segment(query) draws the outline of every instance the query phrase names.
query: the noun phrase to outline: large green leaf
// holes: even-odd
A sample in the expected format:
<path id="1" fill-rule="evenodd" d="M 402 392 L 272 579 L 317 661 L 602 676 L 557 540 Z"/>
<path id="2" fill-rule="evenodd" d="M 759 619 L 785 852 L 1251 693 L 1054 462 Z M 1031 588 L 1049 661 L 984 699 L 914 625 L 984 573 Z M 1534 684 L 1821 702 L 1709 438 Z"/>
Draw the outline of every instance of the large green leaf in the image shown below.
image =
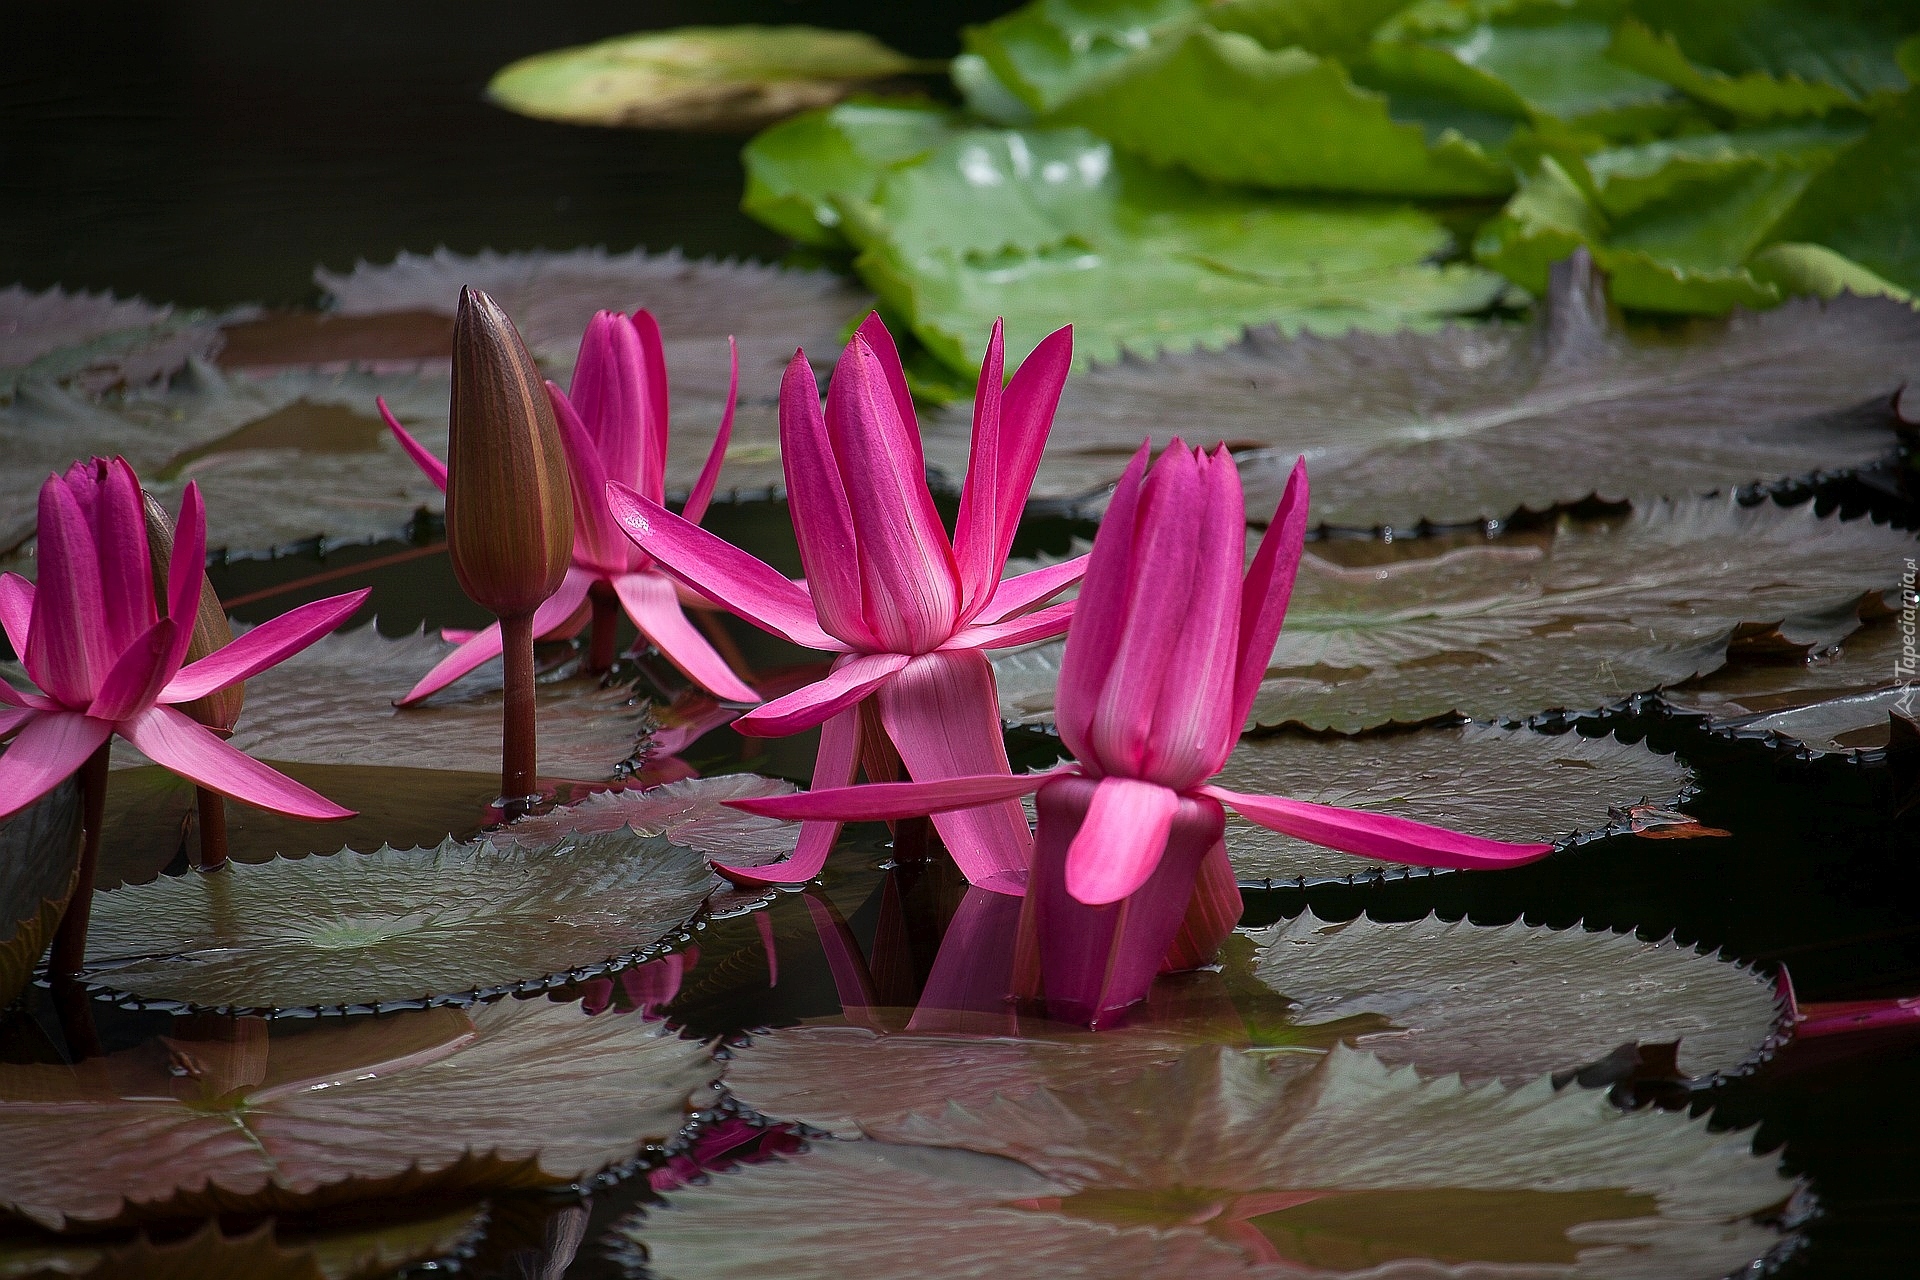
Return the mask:
<path id="1" fill-rule="evenodd" d="M 0 1065 L 0 1139 L 10 1157 L 0 1169 L 0 1206 L 55 1229 L 117 1220 L 198 1217 L 211 1212 L 289 1210 L 439 1191 L 549 1186 L 576 1182 L 674 1137 L 718 1070 L 705 1047 L 639 1018 L 588 1018 L 574 1005 L 508 1000 L 473 1010 L 439 1009 L 270 1030 L 260 1020 L 193 1020 L 129 1050 L 71 1065 Z"/>
<path id="2" fill-rule="evenodd" d="M 138 298 L 120 299 L 109 293 L 70 292 L 57 287 L 36 293 L 16 284 L 0 290 L 0 394 L 10 394 L 21 380 L 40 380 L 71 384 L 96 395 L 115 388 L 140 388 L 162 381 L 183 368 L 191 357 L 209 359 L 222 344 L 218 319 L 207 312 L 152 305 Z"/>
<path id="3" fill-rule="evenodd" d="M 1920 375 L 1920 315 L 1882 300 L 1797 301 L 1767 313 L 1699 323 L 1678 334 L 1626 331 L 1610 318 L 1604 279 L 1580 257 L 1555 269 L 1552 287 L 1529 323 L 1451 328 L 1430 334 L 1286 340 L 1258 332 L 1226 350 L 1097 368 L 1068 382 L 1032 494 L 1037 500 L 1072 501 L 1091 514 L 1140 441 L 1228 442 L 1240 453 L 1249 515 L 1261 521 L 1272 511 L 1297 455 L 1310 459 L 1314 521 L 1349 528 L 1479 524 L 1599 498 L 1682 496 L 1846 471 L 1879 462 L 1896 446 L 1892 393 Z M 965 405 L 926 416 L 923 433 L 929 466 L 955 481 L 965 473 L 972 418 Z"/>
<path id="4" fill-rule="evenodd" d="M 1291 733 L 1243 738 L 1216 781 L 1231 789 L 1380 812 L 1503 840 L 1553 843 L 1562 849 L 1616 831 L 1627 808 L 1643 802 L 1671 810 L 1689 795 L 1692 777 L 1686 766 L 1639 743 L 1472 725 L 1356 738 L 1328 738 Z M 1343 855 L 1266 829 L 1229 814 L 1227 836 L 1228 854 L 1242 883 L 1256 886 L 1381 876 L 1383 865 Z M 1385 874 L 1408 873 L 1410 868 L 1387 865 Z"/>
<path id="5" fill-rule="evenodd" d="M 922 101 L 855 101 L 802 115 L 761 132 L 741 152 L 747 177 L 741 208 L 751 216 L 802 243 L 830 247 L 845 246 L 838 200 L 870 201 L 884 169 L 911 160 L 932 150 L 954 127 L 955 117 L 947 110 Z"/>
<path id="6" fill-rule="evenodd" d="M 1125 73 L 1161 37 L 1180 34 L 1197 23 L 1203 6 L 1194 0 L 1037 0 L 988 24 L 963 31 L 966 49 L 983 60 L 999 80 L 1038 114 L 1049 114 L 1099 80 Z"/>
<path id="7" fill-rule="evenodd" d="M 6 1009 L 25 988 L 69 901 L 78 872 L 79 799 L 77 782 L 70 779 L 0 825 L 0 1010 Z"/>
<path id="8" fill-rule="evenodd" d="M 256 864 L 230 863 L 214 873 L 191 872 L 103 892 L 94 899 L 84 981 L 142 1003 L 256 1013 L 421 1006 L 547 989 L 639 961 L 676 945 L 709 896 L 724 887 L 699 853 L 659 838 L 610 833 L 564 839 L 542 847 L 446 842 L 436 848 L 318 855 Z"/>
<path id="9" fill-rule="evenodd" d="M 1633 5 L 1637 15 L 1622 23 L 1609 52 L 1614 60 L 1663 79 L 1704 102 L 1738 115 L 1756 119 L 1822 114 L 1837 108 L 1877 109 L 1909 83 L 1893 56 L 1896 44 L 1919 26 L 1909 8 L 1870 0 L 1657 0 Z"/>
<path id="10" fill-rule="evenodd" d="M 1819 243 L 1910 293 L 1920 293 L 1920 242 L 1912 231 L 1920 216 L 1920 91 L 1912 91 L 1874 121 L 1864 140 L 1813 181 L 1777 232 L 1782 240 Z M 1914 68 L 1920 72 L 1920 40 L 1912 43 Z"/>
<path id="11" fill-rule="evenodd" d="M 956 370 L 976 369 L 995 316 L 1007 317 L 1009 360 L 1024 356 L 1048 331 L 1071 322 L 1076 328 L 1076 357 L 1082 364 L 1132 352 L 1224 345 L 1250 325 L 1273 324 L 1287 332 L 1395 329 L 1485 307 L 1504 287 L 1495 277 L 1464 266 L 1434 267 L 1425 261 L 1446 246 L 1449 236 L 1435 220 L 1408 206 L 1358 202 L 1277 201 L 1213 188 L 1143 164 L 1080 129 L 978 130 L 958 132 L 924 159 L 884 175 L 872 204 L 848 209 L 847 233 L 864 247 L 857 264 L 869 283 L 910 321 L 921 342 Z"/>
<path id="12" fill-rule="evenodd" d="M 836 101 L 859 84 L 929 69 L 928 65 L 892 50 L 865 33 L 800 26 L 684 27 L 622 36 L 530 56 L 505 67 L 489 82 L 487 94 L 495 103 L 521 114 L 568 123 L 642 128 L 744 130 Z"/>
<path id="13" fill-rule="evenodd" d="M 1797 1189 L 1770 1157 L 1755 1156 L 1749 1135 L 1717 1132 L 1679 1113 L 1619 1111 L 1599 1091 L 1555 1091 L 1544 1079 L 1519 1090 L 1419 1078 L 1347 1049 L 1307 1060 L 1199 1048 L 1172 1065 L 1120 1082 L 1047 1091 L 920 1115 L 884 1128 L 886 1143 L 817 1143 L 806 1157 L 747 1166 L 669 1195 L 670 1209 L 634 1217 L 620 1226 L 656 1276 L 980 1276 L 1016 1257 L 1036 1273 L 1065 1277 L 1141 1274 L 1222 1277 L 1375 1274 L 1397 1262 L 1403 1270 L 1514 1271 L 1536 1276 L 1712 1276 L 1756 1262 L 1781 1242 L 1780 1228 L 1762 1222 Z M 941 1155 L 892 1142 L 938 1147 Z"/>

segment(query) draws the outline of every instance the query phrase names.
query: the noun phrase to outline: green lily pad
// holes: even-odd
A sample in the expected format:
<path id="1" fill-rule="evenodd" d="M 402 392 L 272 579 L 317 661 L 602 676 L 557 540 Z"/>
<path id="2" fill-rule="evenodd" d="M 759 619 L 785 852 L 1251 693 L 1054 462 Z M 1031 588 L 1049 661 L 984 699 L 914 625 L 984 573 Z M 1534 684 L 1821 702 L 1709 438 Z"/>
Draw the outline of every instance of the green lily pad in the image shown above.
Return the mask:
<path id="1" fill-rule="evenodd" d="M 626 831 L 642 836 L 660 836 L 676 844 L 731 861 L 742 856 L 760 861 L 776 861 L 792 853 L 801 827 L 797 822 L 761 817 L 727 807 L 723 801 L 790 794 L 797 789 L 791 782 L 745 773 L 686 779 L 641 790 L 598 792 L 579 802 L 519 820 L 492 837 L 495 843 L 548 844 L 569 835 L 585 836 Z"/>
<path id="2" fill-rule="evenodd" d="M 1006 317 L 1008 359 L 1022 358 L 1051 329 L 1073 322 L 1079 363 L 1233 342 L 1247 326 L 1272 324 L 1289 333 L 1430 326 L 1446 315 L 1482 310 L 1504 290 L 1503 281 L 1470 267 L 1429 264 L 1450 238 L 1437 221 L 1410 206 L 1359 201 L 1281 201 L 1213 187 L 1145 164 L 1082 129 L 992 130 L 958 131 L 923 158 L 884 172 L 870 204 L 845 203 L 843 231 L 863 250 L 855 265 L 881 298 L 906 317 L 929 352 L 958 371 L 977 369 L 994 318 Z"/>
<path id="3" fill-rule="evenodd" d="M 84 980 L 140 1005 L 192 1006 L 227 1013 L 270 1014 L 436 1005 L 549 989 L 649 958 L 678 944 L 710 895 L 724 887 L 702 855 L 661 838 L 617 833 L 571 838 L 540 848 L 446 841 L 436 848 L 316 855 L 172 876 L 99 893 L 94 900 Z"/>
<path id="4" fill-rule="evenodd" d="M 942 107 L 917 99 L 896 101 L 854 101 L 803 114 L 761 132 L 741 152 L 747 178 L 742 210 L 777 231 L 806 244 L 832 248 L 847 246 L 838 200 L 870 202 L 884 170 L 928 153 L 958 127 L 958 116 Z"/>
<path id="5" fill-rule="evenodd" d="M 965 49 L 982 60 L 993 75 L 1036 114 L 1048 115 L 1095 83 L 1124 72 L 1164 37 L 1181 35 L 1197 22 L 1204 7 L 1193 0 L 1037 0 L 983 25 L 963 30 Z"/>
<path id="6" fill-rule="evenodd" d="M 391 1202 L 407 1194 L 552 1186 L 578 1182 L 675 1135 L 717 1071 L 706 1048 L 638 1018 L 586 1018 L 575 1005 L 509 1000 L 468 1011 L 438 1009 L 269 1031 L 260 1020 L 199 1020 L 176 1025 L 175 1034 L 75 1065 L 0 1065 L 0 1138 L 12 1156 L 0 1172 L 0 1206 L 54 1230 L 116 1221 L 199 1217 L 210 1213 L 309 1210 L 352 1201 Z"/>
<path id="7" fill-rule="evenodd" d="M 1309 912 L 1247 935 L 1250 956 L 1228 944 L 1228 984 L 1264 988 L 1285 998 L 1284 1026 L 1357 1025 L 1370 1015 L 1388 1024 L 1346 1038 L 1390 1066 L 1413 1065 L 1425 1074 L 1520 1083 L 1551 1073 L 1563 1077 L 1629 1043 L 1647 1046 L 1677 1043 L 1678 1074 L 1700 1082 L 1749 1072 L 1768 1056 L 1785 1030 L 1785 1005 L 1772 980 L 1748 968 L 1667 940 L 1646 942 L 1629 933 L 1512 925 L 1489 927 L 1431 917 L 1413 922 L 1324 921 Z"/>
<path id="8" fill-rule="evenodd" d="M 1250 722 L 1346 733 L 1427 722 L 1454 714 L 1478 720 L 1523 720 L 1553 712 L 1583 713 L 1717 671 L 1732 651 L 1780 660 L 1830 647 L 1885 610 L 1882 598 L 1914 545 L 1910 534 L 1867 520 L 1822 519 L 1812 506 L 1743 505 L 1729 498 L 1641 504 L 1630 515 L 1604 521 L 1562 520 L 1547 530 L 1492 538 L 1462 534 L 1389 543 L 1331 540 L 1313 543 L 1303 557 L 1287 618 Z M 1053 642 L 996 656 L 996 670 L 1008 674 L 1002 717 L 1032 724 L 1052 717 L 1045 667 L 1057 672 L 1062 645 Z"/>
<path id="9" fill-rule="evenodd" d="M 1757 119 L 1821 114 L 1840 108 L 1875 110 L 1908 86 L 1893 53 L 1901 38 L 1912 33 L 1917 24 L 1903 6 L 1866 3 L 1835 3 L 1830 0 L 1659 0 L 1658 4 L 1636 5 L 1637 15 L 1622 23 L 1608 52 L 1612 60 L 1665 80 L 1700 100 L 1740 116 Z"/>
<path id="10" fill-rule="evenodd" d="M 413 1266 L 459 1259 L 472 1251 L 486 1225 L 485 1206 L 474 1206 L 422 1219 L 314 1231 L 263 1224 L 244 1234 L 226 1235 L 214 1221 L 184 1239 L 157 1244 L 143 1234 L 126 1244 L 0 1242 L 0 1280 L 54 1280 L 58 1277 L 78 1277 L 82 1280 L 205 1280 L 209 1277 L 245 1277 L 249 1280 L 378 1280 Z"/>
<path id="11" fill-rule="evenodd" d="M 1291 733 L 1243 738 L 1217 782 L 1232 789 L 1392 814 L 1502 840 L 1553 843 L 1563 849 L 1619 831 L 1622 811 L 1639 802 L 1674 809 L 1692 793 L 1691 771 L 1672 756 L 1612 739 L 1467 725 L 1409 732 L 1336 739 Z M 1262 828 L 1229 813 L 1227 851 L 1243 886 L 1260 887 L 1409 874 L 1413 868 L 1369 863 Z"/>
<path id="12" fill-rule="evenodd" d="M 942 67 L 902 55 L 864 33 L 799 26 L 686 27 L 627 35 L 525 57 L 496 73 L 486 93 L 498 105 L 521 114 L 565 123 L 651 129 L 746 130 L 837 101 L 860 84 Z"/>
<path id="13" fill-rule="evenodd" d="M 0 1011 L 9 1006 L 25 987 L 53 935 L 73 890 L 78 871 L 79 800 L 77 783 L 70 779 L 0 825 Z"/>
<path id="14" fill-rule="evenodd" d="M 1817 654 L 1800 664 L 1732 664 L 1709 676 L 1661 693 L 1661 704 L 1684 717 L 1701 719 L 1708 731 L 1724 737 L 1758 740 L 1809 756 L 1837 754 L 1859 759 L 1875 759 L 1890 746 L 1893 715 L 1915 716 L 1920 700 L 1911 666 L 1901 669 L 1903 639 L 1894 620 L 1883 620 L 1853 633 L 1837 649 Z"/>
<path id="15" fill-rule="evenodd" d="M 1305 1060 L 1207 1048 L 1131 1079 L 946 1109 L 886 1126 L 884 1143 L 822 1141 L 796 1159 L 747 1165 L 667 1196 L 669 1208 L 632 1216 L 616 1228 L 654 1274 L 679 1277 L 794 1276 L 979 1275 L 1017 1256 L 1024 1265 L 1060 1277 L 1140 1274 L 1251 1278 L 1297 1270 L 1336 1275 L 1402 1268 L 1477 1270 L 1475 1262 L 1541 1276 L 1713 1276 L 1759 1261 L 1783 1241 L 1780 1229 L 1761 1220 L 1797 1191 L 1773 1158 L 1754 1155 L 1750 1135 L 1711 1132 L 1705 1120 L 1660 1111 L 1622 1113 L 1597 1091 L 1555 1091 L 1545 1079 L 1518 1090 L 1420 1078 L 1348 1049 Z"/>
<path id="16" fill-rule="evenodd" d="M 1911 295 L 1920 292 L 1920 247 L 1911 231 L 1920 216 L 1920 92 L 1910 91 L 1873 122 L 1865 138 L 1809 185 L 1799 202 L 1779 227 L 1776 234 L 1782 241 L 1815 242 Z M 1920 76 L 1920 40 L 1911 42 L 1913 69 Z"/>
<path id="17" fill-rule="evenodd" d="M 115 389 L 138 389 L 162 382 L 185 367 L 190 358 L 210 359 L 222 344 L 219 320 L 207 312 L 156 306 L 138 298 L 120 299 L 109 293 L 71 292 L 57 287 L 36 293 L 14 284 L 0 290 L 0 392 L 10 392 L 22 381 L 33 380 L 69 384 L 93 396 Z"/>
<path id="18" fill-rule="evenodd" d="M 1582 502 L 1765 486 L 1868 466 L 1886 458 L 1897 445 L 1893 393 L 1920 374 L 1920 315 L 1886 300 L 1795 301 L 1768 313 L 1697 322 L 1681 336 L 1629 332 L 1609 317 L 1605 280 L 1582 254 L 1554 269 L 1553 284 L 1532 321 L 1517 326 L 1450 327 L 1437 333 L 1288 340 L 1257 331 L 1226 350 L 1101 367 L 1069 380 L 1032 495 L 1094 513 L 1140 440 L 1226 441 L 1239 452 L 1250 517 L 1261 521 L 1273 510 L 1297 455 L 1309 458 L 1316 523 L 1348 528 L 1478 524 Z M 924 431 L 929 466 L 949 477 L 963 476 L 971 430 L 968 407 L 928 414 Z"/>

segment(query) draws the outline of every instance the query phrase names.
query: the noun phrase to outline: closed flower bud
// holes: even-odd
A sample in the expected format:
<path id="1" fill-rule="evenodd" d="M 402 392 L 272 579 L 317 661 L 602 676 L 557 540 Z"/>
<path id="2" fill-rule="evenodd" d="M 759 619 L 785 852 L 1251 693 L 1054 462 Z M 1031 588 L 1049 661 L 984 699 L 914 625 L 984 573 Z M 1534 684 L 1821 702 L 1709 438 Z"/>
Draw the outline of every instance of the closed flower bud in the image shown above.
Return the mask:
<path id="1" fill-rule="evenodd" d="M 207 656 L 231 643 L 234 637 L 224 608 L 210 580 L 202 573 L 199 603 L 192 634 L 183 662 L 189 664 Z M 157 598 L 165 599 L 175 536 L 173 522 L 159 502 L 143 489 L 142 494 L 151 567 Z M 244 703 L 244 682 L 237 682 L 191 702 L 179 704 L 179 709 L 201 724 L 224 736 L 232 733 Z"/>
<path id="2" fill-rule="evenodd" d="M 508 316 L 484 291 L 464 287 L 454 328 L 451 424 L 446 510 L 449 551 L 456 576 L 467 596 L 502 618 L 528 615 L 559 588 L 570 562 L 573 531 L 568 465 L 543 380 Z"/>

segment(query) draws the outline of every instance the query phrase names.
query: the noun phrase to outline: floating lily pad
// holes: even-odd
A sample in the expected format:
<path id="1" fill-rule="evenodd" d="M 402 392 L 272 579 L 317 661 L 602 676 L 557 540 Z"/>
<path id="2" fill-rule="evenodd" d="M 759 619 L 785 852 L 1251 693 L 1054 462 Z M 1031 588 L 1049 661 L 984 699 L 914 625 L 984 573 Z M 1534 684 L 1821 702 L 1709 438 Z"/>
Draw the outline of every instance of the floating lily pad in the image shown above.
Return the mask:
<path id="1" fill-rule="evenodd" d="M 1097 508 L 1141 439 L 1225 440 L 1241 452 L 1249 513 L 1262 520 L 1273 510 L 1296 455 L 1307 456 L 1314 484 L 1313 519 L 1333 526 L 1409 530 L 1423 520 L 1441 524 L 1479 523 L 1598 497 L 1685 495 L 1845 471 L 1887 458 L 1896 445 L 1892 396 L 1904 381 L 1920 377 L 1920 315 L 1887 300 L 1796 301 L 1767 313 L 1696 324 L 1681 338 L 1631 335 L 1609 320 L 1604 280 L 1584 258 L 1560 266 L 1536 319 L 1526 325 L 1447 328 L 1438 333 L 1293 340 L 1256 332 L 1228 350 L 1101 367 L 1068 382 L 1032 495 Z M 927 417 L 928 463 L 951 476 L 964 475 L 971 415 L 963 405 Z"/>
<path id="2" fill-rule="evenodd" d="M 0 1242 L 0 1280 L 53 1280 L 57 1277 L 78 1277 L 82 1280 L 202 1280 L 244 1277 L 248 1280 L 379 1280 L 412 1266 L 460 1258 L 473 1250 L 486 1223 L 485 1206 L 475 1206 L 420 1220 L 327 1230 L 280 1229 L 269 1222 L 241 1235 L 226 1235 L 215 1221 L 185 1239 L 157 1244 L 142 1234 L 128 1244 Z"/>
<path id="3" fill-rule="evenodd" d="M 205 312 L 150 304 L 138 298 L 120 299 L 110 293 L 70 292 L 58 287 L 36 293 L 14 284 L 0 290 L 0 392 L 10 392 L 20 381 L 35 380 L 72 385 L 93 396 L 115 388 L 137 389 L 162 381 L 181 370 L 191 357 L 210 358 L 222 343 L 218 319 Z"/>
<path id="4" fill-rule="evenodd" d="M 961 126 L 956 114 L 922 99 L 893 101 L 855 101 L 802 115 L 758 134 L 741 152 L 747 177 L 742 209 L 758 220 L 802 242 L 823 247 L 845 247 L 840 200 L 870 202 L 885 168 L 925 154 Z"/>
<path id="5" fill-rule="evenodd" d="M 1228 973 L 1284 996 L 1287 1027 L 1352 1022 L 1373 1014 L 1389 1024 L 1347 1038 L 1391 1066 L 1412 1064 L 1428 1075 L 1456 1074 L 1470 1081 L 1496 1078 L 1517 1084 L 1552 1072 L 1561 1076 L 1598 1061 L 1626 1042 L 1649 1046 L 1677 1042 L 1679 1074 L 1699 1080 L 1741 1073 L 1757 1065 L 1784 1027 L 1785 1005 L 1770 979 L 1747 968 L 1666 940 L 1649 944 L 1628 933 L 1526 926 L 1487 927 L 1432 918 L 1404 923 L 1381 923 L 1363 916 L 1344 923 L 1321 921 L 1310 912 L 1248 935 L 1253 952 L 1242 959 L 1230 943 Z"/>
<path id="6" fill-rule="evenodd" d="M 9 405 L 0 406 L 0 440 L 6 461 L 0 468 L 0 501 L 12 522 L 0 531 L 0 553 L 17 547 L 34 532 L 35 494 L 48 475 L 87 455 L 125 456 L 139 472 L 144 485 L 174 511 L 186 481 L 198 481 L 207 505 L 209 548 L 256 553 L 319 536 L 336 541 L 369 540 L 402 532 L 419 508 L 441 509 L 442 497 L 385 431 L 373 406 L 380 395 L 435 448 L 444 448 L 448 385 L 445 376 L 290 373 L 260 379 L 225 375 L 197 360 L 167 388 L 94 403 L 48 384 L 24 384 Z"/>
<path id="7" fill-rule="evenodd" d="M 1772 1158 L 1754 1155 L 1750 1135 L 1719 1133 L 1679 1113 L 1619 1111 L 1598 1091 L 1555 1092 L 1545 1079 L 1518 1090 L 1420 1078 L 1344 1048 L 1318 1059 L 1268 1058 L 1202 1048 L 1132 1080 L 951 1108 L 886 1127 L 888 1142 L 940 1147 L 946 1154 L 880 1143 L 817 1142 L 807 1156 L 746 1166 L 668 1195 L 669 1208 L 634 1216 L 617 1227 L 654 1274 L 673 1277 L 790 1276 L 980 1275 L 1017 1256 L 1027 1268 L 1062 1277 L 1126 1274 L 1251 1277 L 1295 1271 L 1374 1274 L 1391 1263 L 1468 1271 L 1475 1262 L 1540 1276 L 1712 1277 L 1761 1259 L 1782 1242 L 1779 1229 L 1760 1220 L 1797 1191 Z"/>
<path id="8" fill-rule="evenodd" d="M 646 958 L 673 945 L 721 883 L 700 854 L 660 838 L 618 833 L 571 838 L 540 849 L 447 841 L 436 848 L 315 855 L 169 877 L 96 894 L 83 979 L 139 1003 L 187 1005 L 231 1013 L 276 1013 L 452 1003 L 559 986 Z"/>
<path id="9" fill-rule="evenodd" d="M 1911 231 L 1920 215 L 1920 91 L 1909 91 L 1873 122 L 1865 138 L 1811 183 L 1797 205 L 1777 230 L 1783 241 L 1816 242 L 1911 295 L 1920 292 L 1920 247 Z M 1908 43 L 1909 68 L 1920 80 L 1920 38 Z"/>
<path id="10" fill-rule="evenodd" d="M 23 989 L 51 939 L 71 895 L 78 870 L 79 799 L 77 783 L 70 779 L 0 825 L 0 1011 L 10 1005 Z"/>
<path id="11" fill-rule="evenodd" d="M 797 789 L 791 782 L 749 774 L 733 774 L 707 778 L 691 778 L 641 790 L 600 792 L 574 804 L 520 820 L 492 838 L 497 843 L 546 844 L 571 834 L 582 836 L 625 831 L 663 837 L 678 845 L 732 861 L 736 856 L 771 862 L 791 854 L 798 839 L 799 823 L 752 815 L 726 806 L 722 801 L 789 794 Z"/>
<path id="12" fill-rule="evenodd" d="M 525 115 L 567 123 L 652 129 L 749 130 L 803 111 L 834 103 L 861 84 L 941 67 L 904 56 L 863 33 L 802 26 L 687 27 L 628 35 L 525 57 L 495 74 L 487 94 L 497 104 Z"/>
<path id="13" fill-rule="evenodd" d="M 1661 694 L 1662 704 L 1686 717 L 1701 717 L 1708 731 L 1727 737 L 1755 739 L 1794 748 L 1808 755 L 1841 754 L 1867 759 L 1887 749 L 1891 715 L 1915 716 L 1920 700 L 1911 666 L 1901 673 L 1902 637 L 1893 620 L 1884 620 L 1853 633 L 1837 650 L 1821 653 L 1801 664 L 1732 664 L 1709 676 Z"/>
<path id="14" fill-rule="evenodd" d="M 290 1210 L 423 1192 L 549 1186 L 577 1182 L 677 1134 L 692 1103 L 718 1072 L 705 1048 L 638 1018 L 588 1018 L 571 1005 L 509 1000 L 472 1010 L 436 1009 L 270 1032 L 259 1020 L 195 1022 L 132 1049 L 72 1065 L 0 1065 L 0 1137 L 11 1156 L 0 1172 L 0 1205 L 51 1229 L 128 1219 L 202 1216 L 210 1212 Z"/>
<path id="15" fill-rule="evenodd" d="M 1554 843 L 1562 849 L 1620 830 L 1619 812 L 1638 802 L 1674 809 L 1691 791 L 1691 772 L 1674 757 L 1612 739 L 1470 725 L 1354 738 L 1329 738 L 1290 733 L 1242 739 L 1217 781 L 1231 789 L 1380 812 L 1503 840 Z M 1259 827 L 1229 812 L 1227 834 L 1228 854 L 1244 886 L 1380 877 L 1382 867 Z M 1407 873 L 1411 868 L 1388 866 L 1383 874 Z"/>

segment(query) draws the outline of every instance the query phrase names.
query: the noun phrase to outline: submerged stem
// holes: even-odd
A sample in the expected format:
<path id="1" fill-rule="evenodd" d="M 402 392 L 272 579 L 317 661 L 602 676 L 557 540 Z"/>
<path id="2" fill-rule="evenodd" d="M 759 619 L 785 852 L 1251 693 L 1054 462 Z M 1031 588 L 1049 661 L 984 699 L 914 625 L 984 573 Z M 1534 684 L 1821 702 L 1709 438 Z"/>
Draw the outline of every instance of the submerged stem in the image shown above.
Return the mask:
<path id="1" fill-rule="evenodd" d="M 504 819 L 511 820 L 526 813 L 536 790 L 537 753 L 536 746 L 534 663 L 532 614 L 528 613 L 501 619 L 504 673 L 504 715 L 503 719 L 501 804 Z"/>
<path id="2" fill-rule="evenodd" d="M 199 870 L 206 872 L 217 870 L 224 865 L 228 857 L 228 846 L 225 802 L 224 797 L 203 787 L 196 787 L 200 849 Z"/>
<path id="3" fill-rule="evenodd" d="M 49 976 L 56 983 L 70 983 L 83 965 L 94 883 L 104 817 L 104 799 L 108 776 L 110 744 L 102 744 L 79 770 L 82 811 L 81 849 L 78 870 L 73 891 L 55 934 L 49 960 Z"/>
<path id="4" fill-rule="evenodd" d="M 617 626 L 622 613 L 618 598 L 611 585 L 604 581 L 594 581 L 589 588 L 588 595 L 591 605 L 591 626 L 587 660 L 585 670 L 587 674 L 600 675 L 611 669 L 616 657 Z"/>

